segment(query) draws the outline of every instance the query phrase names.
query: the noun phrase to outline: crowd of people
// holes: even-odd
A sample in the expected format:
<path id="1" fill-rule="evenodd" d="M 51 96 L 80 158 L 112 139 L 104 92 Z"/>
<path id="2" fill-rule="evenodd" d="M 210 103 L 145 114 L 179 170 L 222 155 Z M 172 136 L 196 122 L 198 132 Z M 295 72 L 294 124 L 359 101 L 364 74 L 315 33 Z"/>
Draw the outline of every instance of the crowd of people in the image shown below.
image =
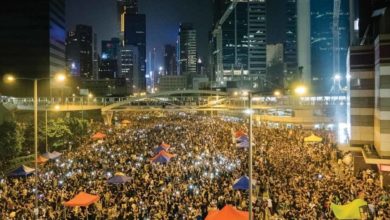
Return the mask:
<path id="1" fill-rule="evenodd" d="M 60 158 L 48 162 L 39 167 L 38 189 L 35 189 L 34 175 L 27 177 L 16 178 L 4 177 L 0 180 L 0 219 L 30 219 L 34 218 L 35 198 L 35 190 L 38 190 L 39 218 L 44 219 L 122 219 L 198 219 L 205 219 L 209 210 L 221 208 L 230 203 L 241 210 L 248 210 L 248 191 L 232 189 L 233 181 L 248 173 L 248 150 L 244 148 L 237 148 L 231 131 L 246 130 L 244 121 L 193 114 L 128 114 L 124 113 L 119 117 L 129 120 L 131 124 L 107 126 L 97 123 L 91 125 L 91 135 L 99 131 L 108 135 L 102 142 L 90 139 L 76 149 L 64 152 Z M 310 131 L 300 128 L 270 127 L 265 124 L 258 124 L 254 129 L 253 179 L 256 180 L 253 199 L 254 219 L 334 219 L 330 206 L 331 202 L 338 204 L 344 204 L 360 197 L 368 202 L 371 215 L 378 219 L 390 219 L 390 193 L 379 186 L 378 175 L 373 171 L 365 171 L 354 177 L 350 164 L 338 163 L 334 155 L 337 150 L 333 147 L 331 131 L 321 130 Z M 100 200 L 94 204 L 87 207 L 65 207 L 63 203 L 71 199 L 81 191 L 100 196 Z M 163 142 L 170 145 L 169 152 L 176 155 L 168 164 L 153 163 L 150 159 L 155 155 L 154 149 Z M 130 182 L 114 185 L 107 182 L 118 171 L 130 177 Z M 324 138 L 321 143 L 307 144 L 302 140 L 312 132 Z"/>

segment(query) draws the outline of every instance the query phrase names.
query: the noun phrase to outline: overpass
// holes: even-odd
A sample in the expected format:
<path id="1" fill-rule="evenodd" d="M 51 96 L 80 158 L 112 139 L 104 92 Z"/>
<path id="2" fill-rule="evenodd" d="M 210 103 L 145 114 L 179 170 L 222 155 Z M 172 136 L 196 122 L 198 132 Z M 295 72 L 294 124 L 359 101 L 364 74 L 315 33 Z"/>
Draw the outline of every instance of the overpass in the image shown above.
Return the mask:
<path id="1" fill-rule="evenodd" d="M 94 97 L 90 98 L 86 97 L 46 98 L 39 98 L 38 105 L 38 111 L 77 111 L 100 110 L 106 123 L 110 123 L 115 112 L 130 111 L 190 111 L 219 112 L 223 114 L 228 114 L 236 115 L 241 114 L 248 107 L 248 98 L 245 96 L 240 96 L 229 94 L 225 92 L 205 90 L 178 90 L 162 92 L 140 96 L 116 97 Z M 301 123 L 305 124 L 322 123 L 332 123 L 334 117 L 331 113 L 341 109 L 345 109 L 347 102 L 346 96 L 297 97 L 289 96 L 283 96 L 279 97 L 271 96 L 254 96 L 251 103 L 255 113 L 255 119 L 288 123 Z M 33 111 L 33 98 L 22 98 L 2 97 L 0 100 L 8 109 L 15 111 Z M 346 119 L 346 113 L 341 113 L 342 118 Z"/>

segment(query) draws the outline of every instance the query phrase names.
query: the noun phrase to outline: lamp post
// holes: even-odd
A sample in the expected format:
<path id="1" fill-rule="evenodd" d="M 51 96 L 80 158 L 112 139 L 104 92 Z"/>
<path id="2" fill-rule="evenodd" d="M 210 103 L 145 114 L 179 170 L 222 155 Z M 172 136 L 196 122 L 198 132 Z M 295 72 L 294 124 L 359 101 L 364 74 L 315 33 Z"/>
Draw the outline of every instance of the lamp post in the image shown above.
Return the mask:
<path id="1" fill-rule="evenodd" d="M 38 199 L 38 81 L 47 79 L 51 79 L 49 78 L 16 78 L 12 75 L 8 75 L 5 79 L 9 82 L 12 82 L 16 80 L 26 80 L 33 81 L 34 85 L 33 94 L 34 92 L 34 100 L 33 98 L 34 106 L 34 143 L 35 165 L 35 179 L 34 177 L 35 185 L 35 207 L 34 209 L 35 219 L 38 219 L 39 212 Z M 59 81 L 63 81 L 66 79 L 64 74 L 59 74 L 54 78 Z M 47 144 L 46 142 L 46 146 L 47 148 Z M 47 134 L 47 129 L 46 132 Z"/>
<path id="2" fill-rule="evenodd" d="M 253 165 L 252 161 L 253 151 L 252 140 L 253 142 L 253 135 L 252 131 L 253 125 L 253 118 L 252 99 L 252 93 L 250 92 L 248 92 L 248 97 L 249 117 L 249 220 L 251 220 L 253 219 L 253 215 L 252 196 L 253 189 L 252 184 L 252 179 Z"/>

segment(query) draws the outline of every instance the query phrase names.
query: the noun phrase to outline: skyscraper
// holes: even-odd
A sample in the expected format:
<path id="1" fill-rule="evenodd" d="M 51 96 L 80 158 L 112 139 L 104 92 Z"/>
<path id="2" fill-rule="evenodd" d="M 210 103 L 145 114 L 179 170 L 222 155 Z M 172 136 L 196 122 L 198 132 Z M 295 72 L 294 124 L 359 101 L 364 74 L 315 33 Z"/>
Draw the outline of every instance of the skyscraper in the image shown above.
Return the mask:
<path id="1" fill-rule="evenodd" d="M 92 41 L 93 43 L 92 34 L 92 27 L 84 25 L 77 25 L 75 31 L 70 31 L 66 40 L 66 61 L 67 69 L 70 74 L 74 76 L 78 76 L 82 78 L 91 79 L 93 78 L 93 54 Z"/>
<path id="2" fill-rule="evenodd" d="M 334 44 L 334 37 L 332 27 L 333 29 L 334 9 L 334 1 L 312 1 L 310 6 L 311 10 L 311 67 L 312 91 L 318 94 L 329 94 L 333 85 L 333 77 L 336 75 L 345 75 L 346 69 L 347 54 L 349 42 L 349 0 L 340 0 L 340 10 L 338 24 L 339 22 L 339 46 L 335 45 Z M 339 58 L 335 57 L 336 61 L 333 60 L 334 56 L 338 56 L 334 52 L 333 47 L 337 46 L 339 53 Z M 334 64 L 338 66 L 334 69 Z M 337 71 L 338 68 L 340 72 Z"/>
<path id="3" fill-rule="evenodd" d="M 252 89 L 256 89 L 264 83 L 264 79 L 266 72 L 266 9 L 264 0 L 256 1 L 235 1 L 231 2 L 214 27 L 212 40 L 214 47 L 212 55 L 213 57 L 213 68 L 216 73 L 216 87 L 228 87 L 227 83 L 233 85 L 238 83 L 242 86 L 245 80 L 246 87 Z"/>
<path id="4" fill-rule="evenodd" d="M 178 55 L 177 60 L 178 58 L 178 67 L 179 71 L 178 71 L 181 75 L 185 73 L 196 73 L 197 51 L 197 46 L 196 31 L 193 27 L 193 23 L 181 23 L 179 29 L 177 45 Z"/>
<path id="5" fill-rule="evenodd" d="M 146 15 L 142 14 L 135 13 L 133 6 L 132 10 L 128 11 L 126 10 L 124 22 L 124 45 L 130 45 L 138 47 L 138 62 L 139 68 L 137 80 L 138 81 L 134 80 L 134 87 L 142 91 L 146 91 L 146 80 L 145 76 L 146 72 Z M 136 3 L 132 4 L 135 5 Z"/>
<path id="6" fill-rule="evenodd" d="M 164 62 L 164 67 L 165 75 L 177 75 L 176 55 L 176 47 L 173 45 L 171 45 L 167 44 L 166 46 L 165 44 Z"/>
<path id="7" fill-rule="evenodd" d="M 105 59 L 113 59 L 118 60 L 120 56 L 120 42 L 119 38 L 113 38 L 110 40 L 103 40 L 101 43 L 102 58 Z"/>
<path id="8" fill-rule="evenodd" d="M 65 71 L 65 39 L 66 35 L 65 28 L 65 0 L 38 0 L 36 1 L 10 1 L 1 5 L 0 10 L 0 46 L 1 50 L 0 57 L 0 72 L 1 76 L 5 73 L 12 73 L 16 74 L 20 77 L 37 78 L 48 78 L 56 73 Z M 22 89 L 16 85 L 5 88 L 5 93 L 12 92 L 12 95 L 31 95 L 30 90 Z M 43 95 L 49 95 L 49 85 L 48 81 L 41 81 L 39 87 Z M 52 88 L 60 86 L 53 83 Z"/>
<path id="9" fill-rule="evenodd" d="M 285 4 L 286 4 L 286 17 L 285 15 L 286 23 L 286 27 L 284 45 L 284 61 L 286 64 L 286 73 L 285 77 L 287 77 L 295 74 L 297 70 L 297 4 L 296 0 L 287 0 Z"/>

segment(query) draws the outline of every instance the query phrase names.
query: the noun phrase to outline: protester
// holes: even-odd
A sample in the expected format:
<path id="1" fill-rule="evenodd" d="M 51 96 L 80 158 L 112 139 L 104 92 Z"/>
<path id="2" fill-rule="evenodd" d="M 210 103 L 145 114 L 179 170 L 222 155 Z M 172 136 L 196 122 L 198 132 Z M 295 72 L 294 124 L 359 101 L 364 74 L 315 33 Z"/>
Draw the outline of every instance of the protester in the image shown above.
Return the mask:
<path id="1" fill-rule="evenodd" d="M 235 179 L 248 174 L 248 149 L 237 148 L 232 140 L 232 130 L 246 130 L 243 122 L 192 114 L 148 114 L 122 113 L 119 117 L 129 120 L 129 124 L 109 127 L 96 123 L 92 126 L 91 135 L 97 132 L 105 133 L 107 137 L 100 143 L 92 138 L 77 149 L 64 152 L 60 158 L 40 166 L 38 188 L 40 218 L 47 219 L 99 219 L 204 219 L 210 210 L 223 208 L 226 204 L 231 204 L 242 210 L 248 210 L 248 191 L 233 190 L 232 186 Z M 330 203 L 344 204 L 358 197 L 365 199 L 371 206 L 374 215 L 381 219 L 390 218 L 389 192 L 381 189 L 378 182 L 378 175 L 372 171 L 364 171 L 358 177 L 354 177 L 350 165 L 339 164 L 332 159 L 333 152 L 337 150 L 332 147 L 331 136 L 328 131 L 318 130 L 314 133 L 324 138 L 321 143 L 305 144 L 303 139 L 311 133 L 300 128 L 272 128 L 264 124 L 254 127 L 254 178 L 256 182 L 254 189 L 254 219 L 264 219 L 267 212 L 274 219 L 330 219 L 334 218 L 330 209 Z M 0 184 L 0 219 L 33 219 L 35 206 L 34 187 L 34 175 L 26 178 L 3 178 Z M 100 196 L 100 200 L 87 208 L 81 207 L 72 208 L 62 205 L 80 192 L 85 192 Z M 155 155 L 154 149 L 163 142 L 169 144 L 169 153 L 177 155 L 166 164 L 153 163 L 149 160 Z M 106 182 L 118 171 L 130 177 L 130 182 L 118 185 L 112 185 Z"/>

